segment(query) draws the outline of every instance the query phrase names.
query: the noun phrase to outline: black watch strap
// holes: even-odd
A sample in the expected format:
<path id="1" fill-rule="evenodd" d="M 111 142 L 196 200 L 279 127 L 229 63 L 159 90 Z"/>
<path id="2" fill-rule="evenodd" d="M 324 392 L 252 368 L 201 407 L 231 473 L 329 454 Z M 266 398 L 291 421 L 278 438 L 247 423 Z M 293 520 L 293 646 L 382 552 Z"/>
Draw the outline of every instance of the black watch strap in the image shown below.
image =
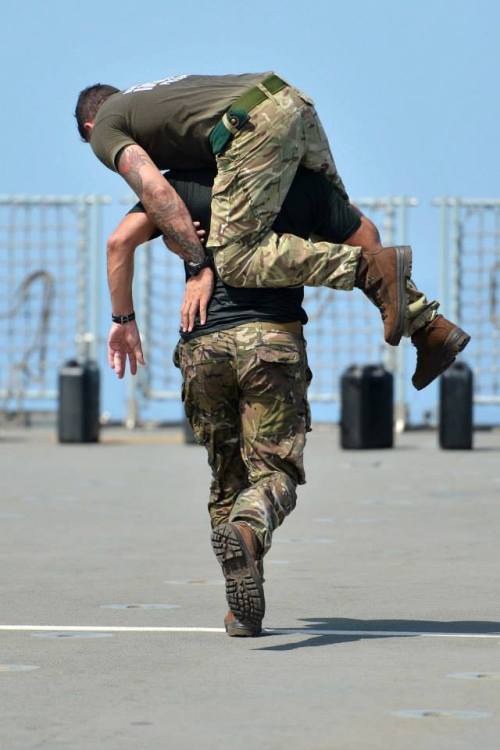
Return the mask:
<path id="1" fill-rule="evenodd" d="M 208 267 L 213 268 L 213 261 L 211 257 L 207 255 L 204 260 L 199 263 L 194 263 L 186 262 L 186 265 L 189 276 L 192 277 L 198 275 L 201 270 Z"/>
<path id="2" fill-rule="evenodd" d="M 135 312 L 133 312 L 127 315 L 112 315 L 112 321 L 115 323 L 121 324 L 125 324 L 127 323 L 135 320 Z"/>

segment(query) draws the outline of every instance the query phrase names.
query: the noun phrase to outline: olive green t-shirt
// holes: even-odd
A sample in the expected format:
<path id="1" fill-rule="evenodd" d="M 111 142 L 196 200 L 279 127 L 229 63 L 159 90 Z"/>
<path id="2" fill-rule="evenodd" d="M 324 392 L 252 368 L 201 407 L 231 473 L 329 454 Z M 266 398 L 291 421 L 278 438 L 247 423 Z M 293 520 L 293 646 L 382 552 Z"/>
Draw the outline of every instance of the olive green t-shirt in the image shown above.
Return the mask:
<path id="1" fill-rule="evenodd" d="M 207 75 L 190 75 L 173 77 L 154 82 L 138 85 L 112 95 L 99 109 L 91 135 L 90 143 L 95 154 L 108 167 L 116 172 L 115 160 L 121 149 L 128 145 L 138 144 L 145 150 L 159 169 L 188 169 L 214 166 L 215 162 L 208 139 L 209 134 L 222 115 L 237 98 L 268 76 L 268 73 L 211 76 Z"/>

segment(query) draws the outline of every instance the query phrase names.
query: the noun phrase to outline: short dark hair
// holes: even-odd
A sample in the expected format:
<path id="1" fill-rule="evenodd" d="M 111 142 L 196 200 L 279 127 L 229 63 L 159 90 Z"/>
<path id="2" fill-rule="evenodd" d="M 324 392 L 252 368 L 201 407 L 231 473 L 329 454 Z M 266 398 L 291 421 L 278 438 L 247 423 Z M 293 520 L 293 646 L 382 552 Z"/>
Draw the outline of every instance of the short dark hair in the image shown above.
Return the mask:
<path id="1" fill-rule="evenodd" d="M 82 90 L 79 94 L 75 111 L 75 116 L 79 133 L 82 139 L 86 142 L 89 140 L 87 132 L 84 126 L 85 122 L 93 121 L 95 118 L 99 109 L 106 99 L 120 91 L 116 87 L 109 85 L 99 83 L 90 86 Z"/>

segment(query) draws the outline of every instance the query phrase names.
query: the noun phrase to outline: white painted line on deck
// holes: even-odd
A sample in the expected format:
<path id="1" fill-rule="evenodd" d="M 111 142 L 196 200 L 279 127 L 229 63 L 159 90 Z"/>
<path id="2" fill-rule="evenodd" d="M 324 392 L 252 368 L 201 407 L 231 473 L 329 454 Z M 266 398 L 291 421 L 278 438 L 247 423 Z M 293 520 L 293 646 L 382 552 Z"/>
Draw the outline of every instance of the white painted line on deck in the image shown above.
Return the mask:
<path id="1" fill-rule="evenodd" d="M 0 625 L 0 631 L 46 631 L 69 632 L 154 632 L 160 633 L 169 632 L 191 632 L 214 633 L 224 633 L 226 629 L 222 628 L 186 627 L 152 627 L 146 626 L 142 627 L 138 626 L 67 626 L 63 625 L 59 626 L 15 625 Z"/>
<path id="2" fill-rule="evenodd" d="M 460 638 L 495 639 L 500 639 L 500 631 L 496 633 L 460 633 L 421 631 L 345 630 L 329 629 L 290 628 L 285 629 L 272 628 L 263 630 L 263 634 L 286 635 L 329 636 L 402 637 Z M 0 625 L 0 631 L 16 631 L 83 632 L 137 633 L 225 633 L 225 628 L 193 627 L 137 626 L 93 626 L 39 625 Z"/>

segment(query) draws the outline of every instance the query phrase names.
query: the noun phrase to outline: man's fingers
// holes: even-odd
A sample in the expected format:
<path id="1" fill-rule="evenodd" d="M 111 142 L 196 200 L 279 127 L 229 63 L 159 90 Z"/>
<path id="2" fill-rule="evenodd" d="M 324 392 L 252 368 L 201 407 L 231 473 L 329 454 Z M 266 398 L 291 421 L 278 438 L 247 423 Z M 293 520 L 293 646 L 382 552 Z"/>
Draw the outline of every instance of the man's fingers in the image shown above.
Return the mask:
<path id="1" fill-rule="evenodd" d="M 108 345 L 107 359 L 108 357 L 108 363 L 113 370 L 114 368 L 114 351 Z"/>
<path id="2" fill-rule="evenodd" d="M 209 297 L 207 296 L 203 296 L 200 300 L 199 312 L 200 318 L 200 323 L 201 325 L 205 325 L 207 316 L 207 307 L 209 299 Z"/>
<path id="3" fill-rule="evenodd" d="M 129 352 L 128 356 L 129 360 L 130 371 L 133 376 L 137 373 L 137 360 L 134 353 Z"/>
<path id="4" fill-rule="evenodd" d="M 144 366 L 146 364 L 144 358 L 144 357 L 141 346 L 139 345 L 135 348 L 133 353 L 139 363 Z"/>
<path id="5" fill-rule="evenodd" d="M 188 319 L 189 305 L 190 303 L 186 300 L 184 300 L 184 302 L 181 308 L 181 328 L 183 332 L 186 332 L 188 327 Z"/>
<path id="6" fill-rule="evenodd" d="M 204 239 L 206 234 L 206 232 L 202 227 L 201 229 L 201 225 L 199 221 L 193 221 L 193 224 L 196 230 L 196 233 L 200 241 Z"/>
<path id="7" fill-rule="evenodd" d="M 209 268 L 205 268 L 196 276 L 187 281 L 183 305 L 181 309 L 182 329 L 184 333 L 186 331 L 191 332 L 195 326 L 198 310 L 200 314 L 200 324 L 205 325 L 207 317 L 207 310 L 214 286 L 214 272 Z"/>
<path id="8" fill-rule="evenodd" d="M 123 378 L 125 366 L 125 359 L 120 351 L 114 351 L 114 369 L 119 379 Z"/>
<path id="9" fill-rule="evenodd" d="M 198 311 L 199 304 L 199 300 L 197 299 L 190 304 L 188 319 L 189 318 L 188 332 L 192 331 L 195 323 L 196 315 Z"/>
<path id="10" fill-rule="evenodd" d="M 125 362 L 123 357 L 121 353 L 116 352 L 114 358 L 115 365 L 114 368 L 116 374 L 119 379 L 123 379 L 125 367 Z"/>

